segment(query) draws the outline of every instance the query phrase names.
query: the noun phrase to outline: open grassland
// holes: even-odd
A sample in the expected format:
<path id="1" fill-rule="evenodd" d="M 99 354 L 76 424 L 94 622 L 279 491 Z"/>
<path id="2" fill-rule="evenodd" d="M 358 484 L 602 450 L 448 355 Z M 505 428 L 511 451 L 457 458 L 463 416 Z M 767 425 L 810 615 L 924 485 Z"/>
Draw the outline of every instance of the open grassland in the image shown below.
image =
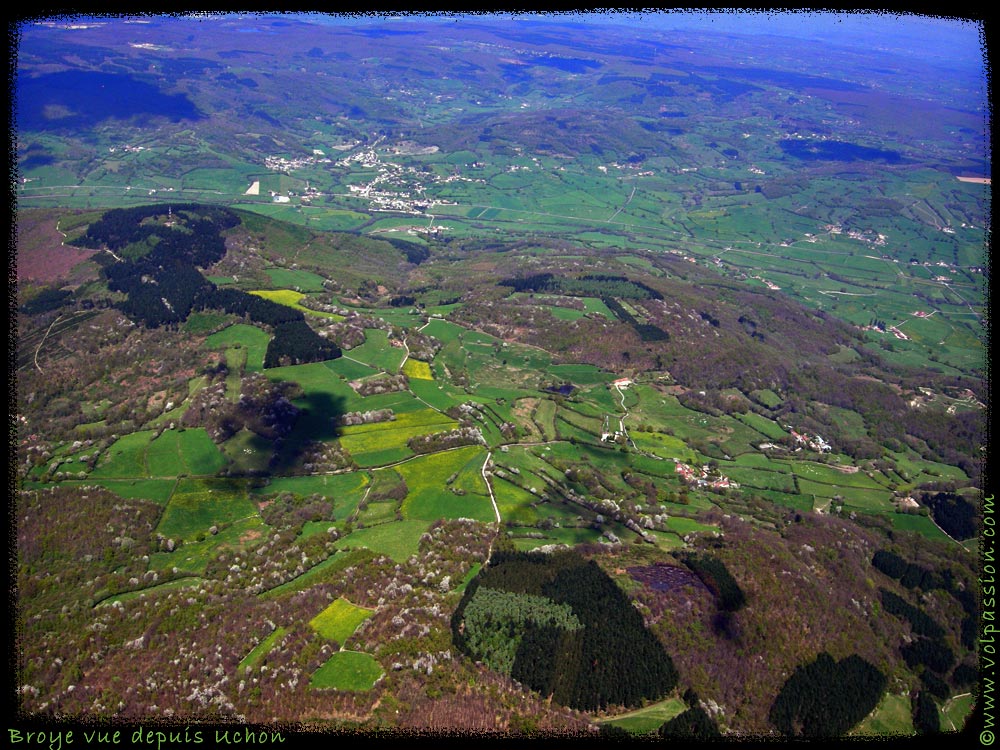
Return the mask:
<path id="1" fill-rule="evenodd" d="M 414 437 L 449 430 L 458 425 L 454 420 L 432 409 L 422 409 L 417 411 L 396 414 L 396 419 L 391 421 L 342 427 L 340 442 L 362 466 L 375 466 L 387 456 L 399 454 L 400 459 L 412 454 L 407 445 L 407 441 Z"/>
<path id="2" fill-rule="evenodd" d="M 112 479 L 95 481 L 89 478 L 84 482 L 78 482 L 79 486 L 94 484 L 104 487 L 124 499 L 145 499 L 165 506 L 174 491 L 178 480 L 174 478 L 154 479 L 124 479 L 116 480 Z M 72 481 L 65 484 L 72 485 Z"/>
<path id="3" fill-rule="evenodd" d="M 596 544 L 600 537 L 600 532 L 590 527 L 568 527 L 554 528 L 542 531 L 534 528 L 516 529 L 510 529 L 510 535 L 516 549 L 523 551 L 528 551 L 551 545 L 563 545 L 574 546 L 580 544 Z"/>
<path id="4" fill-rule="evenodd" d="M 953 479 L 957 481 L 967 481 L 968 477 L 959 468 L 942 463 L 925 460 L 911 453 L 906 454 L 894 453 L 891 455 L 898 469 L 905 472 L 905 477 L 910 483 L 915 484 Z"/>
<path id="5" fill-rule="evenodd" d="M 197 476 L 215 474 L 227 464 L 225 458 L 203 428 L 189 428 L 181 430 L 166 430 L 149 444 L 146 455 L 146 462 L 150 475 L 155 477 L 188 475 Z"/>
<path id="6" fill-rule="evenodd" d="M 900 513 L 888 513 L 887 517 L 890 519 L 894 528 L 904 531 L 914 531 L 928 538 L 955 544 L 953 540 L 933 522 L 931 518 L 920 515 Z"/>
<path id="7" fill-rule="evenodd" d="M 874 712 L 860 723 L 850 734 L 854 736 L 865 736 L 869 737 L 878 736 L 886 737 L 894 735 L 912 736 L 915 732 L 911 714 L 911 701 L 909 695 L 887 693 L 882 699 Z"/>
<path id="8" fill-rule="evenodd" d="M 231 320 L 231 316 L 222 313 L 208 312 L 192 312 L 184 323 L 182 327 L 184 331 L 194 335 L 205 335 L 221 329 L 225 324 Z"/>
<path id="9" fill-rule="evenodd" d="M 263 362 L 271 336 L 259 328 L 241 323 L 230 326 L 206 338 L 205 347 L 214 350 L 222 349 L 227 350 L 237 346 L 246 349 L 246 372 L 260 372 L 263 368 Z"/>
<path id="10" fill-rule="evenodd" d="M 399 371 L 407 352 L 401 347 L 396 347 L 389 345 L 387 332 L 380 329 L 365 329 L 365 343 L 350 350 L 350 357 L 377 369 L 394 374 Z"/>
<path id="11" fill-rule="evenodd" d="M 310 271 L 280 267 L 266 268 L 265 272 L 275 287 L 291 289 L 301 293 L 321 292 L 325 289 L 324 285 L 326 278 Z"/>
<path id="12" fill-rule="evenodd" d="M 686 445 L 683 441 L 676 437 L 656 432 L 643 432 L 631 429 L 628 434 L 638 449 L 664 459 L 677 459 L 686 463 L 697 462 L 697 454 Z M 617 420 L 611 420 L 612 431 L 617 430 Z"/>
<path id="13" fill-rule="evenodd" d="M 236 520 L 221 527 L 217 535 L 205 534 L 203 541 L 198 540 L 199 533 L 191 540 L 186 540 L 173 552 L 157 552 L 151 555 L 149 566 L 151 570 L 164 571 L 176 568 L 181 572 L 191 575 L 203 575 L 210 560 L 214 558 L 220 549 L 244 550 L 257 544 L 271 529 L 257 515 Z M 177 525 L 182 527 L 186 524 L 181 520 Z"/>
<path id="14" fill-rule="evenodd" d="M 153 431 L 140 431 L 121 437 L 112 444 L 102 457 L 90 476 L 94 479 L 109 478 L 127 478 L 150 477 L 149 470 L 146 461 L 147 449 L 155 434 Z"/>
<path id="15" fill-rule="evenodd" d="M 332 655 L 310 678 L 310 687 L 320 689 L 333 689 L 351 692 L 363 692 L 371 689 L 384 672 L 374 657 L 366 653 L 349 651 L 340 651 Z"/>
<path id="16" fill-rule="evenodd" d="M 700 522 L 694 519 L 676 515 L 670 515 L 667 521 L 667 525 L 669 529 L 682 536 L 693 533 L 706 533 L 710 534 L 720 531 L 717 526 Z"/>
<path id="17" fill-rule="evenodd" d="M 377 374 L 378 370 L 354 359 L 348 354 L 336 359 L 327 361 L 322 364 L 331 371 L 347 381 L 358 380 Z"/>
<path id="18" fill-rule="evenodd" d="M 249 669 L 255 669 L 263 660 L 271 650 L 283 637 L 287 632 L 287 628 L 280 626 L 274 629 L 271 633 L 264 638 L 241 660 L 237 667 L 237 671 L 242 674 Z"/>
<path id="19" fill-rule="evenodd" d="M 333 601 L 333 602 L 309 622 L 310 627 L 325 639 L 335 641 L 342 644 L 350 637 L 361 623 L 373 614 L 373 610 L 360 607 L 341 597 Z"/>
<path id="20" fill-rule="evenodd" d="M 762 438 L 766 438 L 772 440 L 778 440 L 786 437 L 788 433 L 776 423 L 774 421 L 753 412 L 746 412 L 748 413 L 734 415 L 734 418 L 742 422 L 759 434 Z"/>
<path id="21" fill-rule="evenodd" d="M 336 547 L 343 550 L 365 548 L 379 554 L 384 554 L 398 562 L 403 562 L 417 552 L 420 538 L 430 525 L 428 521 L 411 519 L 378 525 L 373 527 L 357 529 L 337 540 Z"/>
<path id="22" fill-rule="evenodd" d="M 190 540 L 209 534 L 211 527 L 251 518 L 257 515 L 257 506 L 247 497 L 246 488 L 242 483 L 224 479 L 213 480 L 207 479 L 202 480 L 188 479 L 179 482 L 166 507 L 156 531 L 168 537 Z"/>
<path id="23" fill-rule="evenodd" d="M 432 408 L 443 411 L 468 399 L 466 394 L 461 390 L 438 379 L 432 381 L 415 379 L 410 381 L 410 388 L 414 395 Z"/>
<path id="24" fill-rule="evenodd" d="M 494 479 L 493 486 L 496 501 L 502 520 L 506 523 L 513 523 L 532 526 L 542 519 L 539 512 L 535 507 L 539 501 L 538 497 L 525 489 L 502 479 Z"/>
<path id="25" fill-rule="evenodd" d="M 230 461 L 230 470 L 238 474 L 261 474 L 268 473 L 275 443 L 247 429 L 241 429 L 219 447 Z"/>
<path id="26" fill-rule="evenodd" d="M 275 382 L 293 382 L 302 387 L 305 397 L 294 402 L 299 407 L 308 409 L 311 402 L 328 404 L 330 408 L 341 409 L 345 412 L 359 409 L 364 402 L 349 385 L 347 381 L 325 362 L 318 362 L 291 366 L 271 368 L 266 371 L 266 377 Z"/>
<path id="27" fill-rule="evenodd" d="M 299 311 L 304 314 L 324 318 L 331 321 L 340 321 L 345 318 L 341 315 L 313 309 L 300 304 L 301 300 L 307 295 L 303 292 L 291 289 L 278 289 L 274 290 L 253 290 L 252 294 Z"/>
<path id="28" fill-rule="evenodd" d="M 962 732 L 975 706 L 976 698 L 971 692 L 956 696 L 951 697 L 940 706 L 940 721 L 942 730 L 948 732 Z"/>
<path id="29" fill-rule="evenodd" d="M 431 521 L 443 518 L 469 518 L 485 521 L 495 520 L 495 516 L 481 472 L 486 453 L 481 446 L 467 446 L 457 449 L 418 457 L 399 465 L 395 468 L 405 480 L 409 491 L 402 508 L 404 518 Z"/>
<path id="30" fill-rule="evenodd" d="M 472 337 L 475 332 L 469 332 L 466 328 L 442 319 L 431 319 L 421 331 L 447 344 L 457 340 L 468 332 Z"/>
<path id="31" fill-rule="evenodd" d="M 842 471 L 832 466 L 813 462 L 795 461 L 790 464 L 795 474 L 801 480 L 809 480 L 814 482 L 833 486 L 877 490 L 883 490 L 886 488 L 877 482 L 865 472 L 857 471 Z M 846 466 L 850 462 L 844 457 L 840 457 Z"/>
<path id="32" fill-rule="evenodd" d="M 335 517 L 339 520 L 347 519 L 354 513 L 368 486 L 369 482 L 367 473 L 358 471 L 343 474 L 282 477 L 273 477 L 266 486 L 255 488 L 251 493 L 262 502 L 264 497 L 279 493 L 289 492 L 300 497 L 307 497 L 315 494 L 323 497 L 333 503 Z M 331 524 L 323 522 L 324 527 Z"/>
<path id="33" fill-rule="evenodd" d="M 726 462 L 719 462 L 721 473 L 742 487 L 770 490 L 780 492 L 793 493 L 797 492 L 794 476 L 787 468 L 773 470 L 760 467 L 756 468 L 742 468 L 737 465 Z"/>
<path id="34" fill-rule="evenodd" d="M 558 379 L 567 381 L 578 386 L 601 384 L 606 384 L 614 379 L 614 375 L 593 365 L 581 364 L 559 364 L 546 367 L 547 372 Z"/>
<path id="35" fill-rule="evenodd" d="M 119 602 L 124 603 L 146 597 L 190 587 L 201 586 L 205 580 L 196 576 L 186 576 L 163 583 L 132 591 L 115 594 L 95 602 L 95 606 L 107 606 Z"/>
<path id="36" fill-rule="evenodd" d="M 555 423 L 556 405 L 554 401 L 550 399 L 539 399 L 531 417 L 533 422 L 539 431 L 544 441 L 556 440 L 557 435 Z"/>
<path id="37" fill-rule="evenodd" d="M 664 723 L 675 717 L 684 711 L 686 707 L 683 701 L 677 698 L 672 698 L 652 704 L 641 709 L 602 720 L 601 724 L 607 724 L 621 728 L 633 734 L 643 734 L 654 732 Z"/>
<path id="38" fill-rule="evenodd" d="M 349 551 L 336 551 L 325 559 L 319 562 L 296 577 L 260 593 L 261 598 L 281 597 L 301 591 L 318 584 L 338 580 L 340 572 L 353 565 L 362 564 L 376 556 L 376 553 L 364 547 L 360 546 Z"/>

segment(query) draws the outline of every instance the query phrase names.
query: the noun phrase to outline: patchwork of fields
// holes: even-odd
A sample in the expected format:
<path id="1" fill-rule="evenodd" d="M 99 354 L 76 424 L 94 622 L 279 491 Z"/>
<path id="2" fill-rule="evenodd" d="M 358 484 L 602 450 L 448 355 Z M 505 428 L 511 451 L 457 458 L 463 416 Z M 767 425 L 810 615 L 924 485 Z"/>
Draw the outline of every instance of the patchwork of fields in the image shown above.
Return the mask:
<path id="1" fill-rule="evenodd" d="M 630 517 L 646 526 L 648 541 L 674 548 L 687 534 L 711 532 L 715 527 L 694 520 L 701 509 L 713 507 L 715 494 L 749 493 L 791 509 L 880 514 L 901 529 L 914 529 L 934 538 L 948 538 L 927 516 L 900 514 L 893 500 L 906 491 L 897 474 L 857 468 L 844 454 L 800 455 L 775 443 L 788 442 L 789 431 L 769 416 L 767 408 L 717 417 L 684 406 L 653 380 L 635 382 L 620 390 L 609 386 L 615 376 L 590 365 L 554 364 L 547 353 L 513 344 L 436 317 L 421 328 L 444 345 L 432 363 L 409 359 L 378 329 L 366 330 L 366 343 L 351 350 L 351 358 L 266 370 L 269 380 L 297 382 L 303 392 L 296 402 L 315 421 L 315 403 L 338 400 L 346 411 L 390 410 L 391 419 L 328 430 L 323 440 L 349 456 L 354 470 L 270 476 L 266 481 L 215 477 L 226 466 L 257 466 L 268 455 L 269 441 L 244 431 L 217 446 L 202 428 L 148 430 L 121 436 L 96 459 L 84 450 L 62 452 L 51 466 L 35 469 L 35 480 L 60 475 L 65 481 L 96 482 L 124 497 L 147 498 L 165 507 L 157 532 L 184 544 L 185 568 L 197 573 L 220 544 L 242 544 L 259 529 L 266 530 L 257 506 L 276 493 L 323 497 L 332 504 L 334 521 L 317 523 L 317 532 L 333 525 L 341 530 L 340 548 L 368 547 L 394 556 L 407 554 L 428 524 L 445 517 L 495 521 L 494 498 L 501 521 L 521 548 L 634 536 L 623 521 Z M 222 352 L 229 367 L 227 398 L 237 398 L 239 375 L 260 371 L 267 334 L 255 327 L 237 323 L 207 337 L 204 347 Z M 475 425 L 487 443 L 418 456 L 410 447 L 411 439 L 455 430 L 462 420 Z M 907 467 L 911 486 L 929 478 L 962 476 L 956 468 L 928 462 L 913 453 L 899 452 L 895 465 Z M 392 466 L 404 482 L 405 495 L 397 501 L 365 502 L 372 477 Z M 348 382 L 398 372 L 401 364 L 410 390 L 362 397 Z M 260 294 L 294 305 L 305 293 L 280 289 Z M 546 382 L 572 383 L 572 396 L 547 391 Z M 474 391 L 453 386 L 456 376 L 478 383 Z M 583 300 L 588 312 L 604 315 L 598 300 Z M 714 446 L 707 456 L 691 446 Z M 311 278 L 295 278 L 308 290 Z M 359 523 L 344 536 L 347 521 Z"/>

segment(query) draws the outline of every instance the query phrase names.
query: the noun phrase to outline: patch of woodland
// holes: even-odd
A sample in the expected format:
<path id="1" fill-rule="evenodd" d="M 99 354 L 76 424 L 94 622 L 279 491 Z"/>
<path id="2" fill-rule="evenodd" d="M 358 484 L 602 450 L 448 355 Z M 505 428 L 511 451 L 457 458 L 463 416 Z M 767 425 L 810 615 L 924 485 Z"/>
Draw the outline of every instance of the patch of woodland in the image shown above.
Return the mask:
<path id="1" fill-rule="evenodd" d="M 409 390 L 409 379 L 405 374 L 399 373 L 395 375 L 382 374 L 359 380 L 350 381 L 349 384 L 359 396 L 369 396 Z"/>
<path id="2" fill-rule="evenodd" d="M 876 707 L 887 684 L 887 677 L 874 666 L 859 656 L 852 655 L 836 661 L 827 652 L 821 652 L 814 660 L 797 668 L 783 685 L 770 710 L 769 719 L 783 735 L 813 738 L 830 738 L 843 736 Z"/>
<path id="3" fill-rule="evenodd" d="M 557 703 L 590 711 L 613 705 L 629 706 L 665 695 L 677 684 L 677 673 L 667 652 L 645 627 L 641 616 L 618 587 L 593 560 L 587 561 L 573 550 L 548 554 L 495 551 L 488 567 L 469 585 L 452 619 L 452 637 L 459 649 L 465 651 L 471 634 L 466 632 L 465 610 L 481 588 L 526 595 L 526 607 L 540 596 L 556 604 L 567 604 L 582 627 L 568 629 L 529 617 L 524 621 L 510 676 Z M 504 628 L 507 620 L 500 614 L 494 627 Z"/>
<path id="4" fill-rule="evenodd" d="M 215 443 L 222 443 L 243 430 L 248 430 L 264 438 L 272 441 L 288 436 L 293 429 L 301 411 L 291 401 L 301 395 L 301 389 L 297 384 L 285 381 L 272 381 L 257 372 L 241 377 L 239 397 L 234 402 L 227 397 L 224 383 L 218 383 L 211 387 L 203 389 L 196 394 L 181 423 L 189 427 L 204 427 Z"/>
<path id="5" fill-rule="evenodd" d="M 41 450 L 33 455 L 20 455 L 19 466 L 25 461 L 42 462 L 47 443 L 65 442 L 83 438 L 102 442 L 114 435 L 129 433 L 141 429 L 151 421 L 183 403 L 188 397 L 188 381 L 213 358 L 200 348 L 200 339 L 164 329 L 150 330 L 135 326 L 117 311 L 105 310 L 78 326 L 49 333 L 45 344 L 32 358 L 37 364 L 20 370 L 16 383 L 19 413 L 45 424 L 44 434 L 34 435 L 30 421 L 23 433 L 22 451 L 37 445 Z M 20 331 L 22 337 L 39 330 L 33 326 Z"/>

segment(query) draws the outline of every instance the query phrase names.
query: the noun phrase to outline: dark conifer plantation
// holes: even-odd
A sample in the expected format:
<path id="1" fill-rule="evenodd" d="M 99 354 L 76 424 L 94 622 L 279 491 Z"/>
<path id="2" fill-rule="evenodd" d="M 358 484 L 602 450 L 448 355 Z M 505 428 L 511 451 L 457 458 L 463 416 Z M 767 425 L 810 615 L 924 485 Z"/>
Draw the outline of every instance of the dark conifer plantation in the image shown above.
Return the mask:
<path id="1" fill-rule="evenodd" d="M 787 680 L 773 703 L 769 716 L 771 722 L 783 735 L 815 738 L 842 736 L 872 711 L 877 704 L 885 688 L 886 678 L 878 669 L 860 657 L 852 655 L 838 662 L 823 651 L 813 662 L 800 666 Z"/>
<path id="2" fill-rule="evenodd" d="M 645 628 L 642 617 L 627 597 L 594 561 L 585 561 L 574 551 L 548 555 L 537 553 L 505 552 L 495 554 L 493 561 L 469 586 L 453 618 L 453 635 L 458 648 L 467 650 L 468 634 L 464 629 L 462 620 L 466 606 L 481 586 L 512 592 L 545 597 L 557 604 L 568 604 L 583 627 L 578 630 L 567 630 L 544 623 L 530 623 L 524 628 L 510 676 L 558 703 L 583 710 L 594 710 L 613 705 L 635 706 L 644 699 L 656 699 L 668 693 L 677 683 L 678 675 L 671 659 L 655 636 Z M 505 627 L 505 620 L 493 622 L 494 627 Z"/>

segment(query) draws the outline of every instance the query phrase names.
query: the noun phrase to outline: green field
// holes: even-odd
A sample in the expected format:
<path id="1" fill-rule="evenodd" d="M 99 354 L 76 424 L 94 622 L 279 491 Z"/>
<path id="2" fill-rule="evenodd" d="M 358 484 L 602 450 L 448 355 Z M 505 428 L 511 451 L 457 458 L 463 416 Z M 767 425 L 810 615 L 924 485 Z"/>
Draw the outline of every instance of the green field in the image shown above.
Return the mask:
<path id="1" fill-rule="evenodd" d="M 905 694 L 899 695 L 888 693 L 883 698 L 874 712 L 849 733 L 853 736 L 870 736 L 913 735 L 914 731 L 911 713 L 911 702 L 909 696 Z"/>
<path id="2" fill-rule="evenodd" d="M 350 350 L 349 356 L 353 359 L 369 365 L 377 369 L 392 373 L 398 372 L 406 354 L 402 347 L 393 347 L 388 344 L 388 335 L 386 331 L 379 329 L 365 329 L 365 343 Z"/>
<path id="3" fill-rule="evenodd" d="M 348 518 L 355 512 L 369 483 L 366 472 L 351 472 L 342 474 L 330 475 L 275 477 L 270 480 L 266 486 L 252 489 L 253 496 L 262 496 L 285 492 L 290 492 L 303 498 L 315 494 L 320 495 L 333 503 L 335 517 L 339 522 Z"/>
<path id="4" fill-rule="evenodd" d="M 241 323 L 230 326 L 208 337 L 205 342 L 205 347 L 209 349 L 229 349 L 233 347 L 241 347 L 247 350 L 245 367 L 248 372 L 260 372 L 263 368 L 263 362 L 271 336 L 259 328 Z"/>
<path id="5" fill-rule="evenodd" d="M 247 496 L 245 486 L 232 480 L 199 480 L 180 480 L 165 509 L 156 531 L 164 536 L 192 540 L 199 536 L 208 534 L 211 527 L 257 516 L 257 506 Z"/>
<path id="6" fill-rule="evenodd" d="M 413 454 L 407 447 L 407 441 L 417 436 L 446 431 L 458 425 L 455 421 L 439 412 L 429 409 L 422 409 L 418 411 L 397 414 L 395 420 L 384 422 L 343 427 L 341 433 L 340 442 L 362 466 L 377 466 L 386 461 L 386 457 L 391 457 L 388 462 L 401 459 Z"/>
<path id="7" fill-rule="evenodd" d="M 173 493 L 177 483 L 177 479 L 173 478 L 163 479 L 141 479 L 103 480 L 95 481 L 88 479 L 86 484 L 97 484 L 126 499 L 146 499 L 161 505 L 165 505 Z"/>
<path id="8" fill-rule="evenodd" d="M 178 430 L 167 430 L 149 444 L 146 455 L 146 462 L 151 476 L 195 476 L 215 474 L 227 464 L 225 458 L 203 428 L 189 428 Z"/>
<path id="9" fill-rule="evenodd" d="M 203 575 L 208 564 L 222 548 L 244 550 L 256 544 L 270 529 L 257 515 L 236 520 L 221 526 L 217 535 L 212 535 L 204 529 L 204 540 L 198 541 L 203 531 L 196 522 L 189 525 L 195 530 L 193 540 L 180 537 L 179 532 L 184 530 L 189 526 L 184 517 L 184 509 L 178 507 L 180 518 L 175 517 L 172 522 L 176 528 L 171 532 L 178 535 L 169 538 L 179 539 L 183 542 L 172 552 L 156 552 L 150 556 L 149 570 L 165 571 L 175 568 L 184 573 L 191 575 Z M 156 530 L 161 533 L 162 523 Z"/>
<path id="10" fill-rule="evenodd" d="M 421 520 L 404 520 L 379 525 L 369 528 L 357 529 L 337 540 L 336 547 L 343 550 L 350 549 L 367 548 L 373 552 L 386 555 L 398 562 L 403 562 L 417 551 L 420 537 L 428 530 L 429 522 Z"/>
<path id="11" fill-rule="evenodd" d="M 116 602 L 126 602 L 175 590 L 202 585 L 205 580 L 196 576 L 185 576 L 160 584 L 132 591 L 115 594 L 95 602 L 95 606 L 106 606 Z"/>
<path id="12" fill-rule="evenodd" d="M 931 539 L 952 543 L 955 542 L 929 518 L 921 515 L 898 513 L 890 513 L 887 517 L 891 520 L 893 527 L 900 530 L 911 531 L 917 532 Z"/>
<path id="13" fill-rule="evenodd" d="M 142 431 L 123 436 L 113 443 L 104 455 L 90 476 L 94 479 L 105 478 L 134 478 L 150 476 L 146 460 L 146 456 L 149 445 L 156 433 L 149 431 Z"/>
<path id="14" fill-rule="evenodd" d="M 671 698 L 628 713 L 601 720 L 601 723 L 619 727 L 633 734 L 645 734 L 656 731 L 663 724 L 683 712 L 686 708 L 684 702 L 677 698 Z"/>
<path id="15" fill-rule="evenodd" d="M 942 730 L 946 732 L 962 732 L 975 706 L 976 698 L 971 692 L 960 695 L 949 698 L 940 708 L 940 721 Z"/>
<path id="16" fill-rule="evenodd" d="M 485 449 L 477 446 L 468 446 L 459 449 L 417 457 L 396 467 L 407 483 L 409 491 L 402 508 L 404 518 L 432 521 L 442 518 L 469 518 L 485 521 L 494 521 L 495 517 L 485 484 L 480 473 L 485 456 Z M 454 482 L 447 482 L 454 475 Z"/>
<path id="17" fill-rule="evenodd" d="M 307 295 L 303 292 L 291 289 L 277 289 L 275 290 L 257 290 L 250 292 L 252 294 L 299 311 L 306 315 L 312 315 L 334 321 L 339 321 L 344 319 L 342 315 L 312 309 L 299 303 Z"/>
<path id="18" fill-rule="evenodd" d="M 342 597 L 335 600 L 309 622 L 310 627 L 325 639 L 332 640 L 342 644 L 350 637 L 361 623 L 373 614 L 373 610 L 363 608 L 353 604 Z"/>
<path id="19" fill-rule="evenodd" d="M 292 269 L 279 267 L 265 269 L 265 272 L 275 287 L 292 289 L 298 292 L 307 293 L 324 291 L 325 278 L 315 273 L 300 269 Z"/>
<path id="20" fill-rule="evenodd" d="M 351 358 L 349 354 L 323 363 L 324 366 L 342 378 L 349 381 L 362 379 L 377 374 L 378 370 Z"/>
<path id="21" fill-rule="evenodd" d="M 348 651 L 340 651 L 332 655 L 310 678 L 310 687 L 321 689 L 334 689 L 352 692 L 364 692 L 371 689 L 384 672 L 375 659 L 367 653 Z"/>
<path id="22" fill-rule="evenodd" d="M 237 667 L 238 672 L 244 673 L 249 669 L 253 669 L 260 665 L 260 664 L 270 651 L 287 632 L 287 628 L 278 626 L 256 646 L 242 659 Z"/>
<path id="23" fill-rule="evenodd" d="M 526 529 L 523 536 L 516 528 L 510 532 L 515 548 L 524 551 L 530 551 L 546 545 L 566 545 L 589 544 L 596 543 L 600 536 L 600 532 L 590 527 L 562 527 L 540 532 L 536 529 Z M 527 532 L 533 536 L 526 536 Z"/>

